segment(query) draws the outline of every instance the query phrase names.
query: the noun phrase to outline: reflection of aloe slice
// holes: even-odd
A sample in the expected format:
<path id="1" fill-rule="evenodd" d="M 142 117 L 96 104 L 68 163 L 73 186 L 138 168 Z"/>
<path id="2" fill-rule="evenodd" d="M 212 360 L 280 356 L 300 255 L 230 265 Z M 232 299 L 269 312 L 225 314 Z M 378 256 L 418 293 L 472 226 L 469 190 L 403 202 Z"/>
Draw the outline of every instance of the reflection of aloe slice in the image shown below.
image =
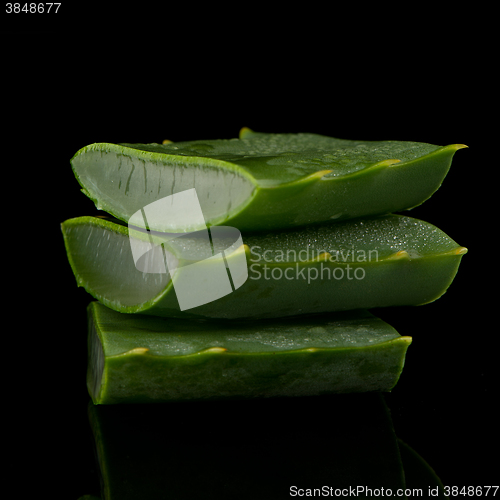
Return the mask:
<path id="1" fill-rule="evenodd" d="M 257 322 L 217 323 L 202 321 L 124 315 L 111 310 L 97 302 L 92 302 L 88 308 L 89 328 L 89 366 L 87 383 L 92 400 L 97 404 L 168 401 L 172 400 L 315 395 L 339 392 L 388 391 L 397 383 L 411 338 L 400 336 L 391 326 L 367 312 L 357 312 L 311 318 L 271 320 Z"/>
<path id="2" fill-rule="evenodd" d="M 456 150 L 466 146 L 457 144 L 441 147 L 424 143 L 397 141 L 354 141 L 332 138 L 314 134 L 265 134 L 243 129 L 239 139 L 195 141 L 163 144 L 123 144 L 95 143 L 80 149 L 71 160 L 74 172 L 85 193 L 102 209 L 125 221 L 143 207 L 164 197 L 195 187 L 207 225 L 226 224 L 242 230 L 261 230 L 299 226 L 318 222 L 387 213 L 411 208 L 422 203 L 438 189 L 447 173 Z M 150 229 L 166 231 L 191 231 L 202 227 L 179 227 L 175 220 L 157 220 L 150 223 Z"/>
<path id="3" fill-rule="evenodd" d="M 425 460 L 408 445 L 399 438 L 398 443 L 405 474 L 406 487 L 412 489 L 418 489 L 422 490 L 422 494 L 414 494 L 422 498 L 448 498 L 445 493 L 443 484 L 434 471 Z M 432 490 L 432 494 L 428 493 Z"/>
<path id="4" fill-rule="evenodd" d="M 135 268 L 129 237 L 147 238 L 143 233 L 131 234 L 126 226 L 105 218 L 81 217 L 63 222 L 62 227 L 68 257 L 78 284 L 107 306 L 120 312 L 149 314 L 160 316 L 231 318 L 268 318 L 300 314 L 401 305 L 416 305 L 430 302 L 442 295 L 453 280 L 461 259 L 466 250 L 437 228 L 426 222 L 402 216 L 390 215 L 361 220 L 340 222 L 332 225 L 278 233 L 243 236 L 244 245 L 235 250 L 225 261 L 215 259 L 198 261 L 196 274 L 187 272 L 192 266 L 183 257 L 196 256 L 197 241 L 190 235 L 166 242 L 164 247 L 171 260 L 179 260 L 173 279 L 166 273 L 145 273 Z M 232 258 L 239 262 L 243 252 L 247 255 L 248 277 L 238 289 L 216 300 L 185 311 L 180 310 L 175 291 L 176 283 L 183 283 L 184 289 L 196 291 L 202 286 L 209 289 L 210 283 L 202 280 L 203 276 L 215 276 L 214 268 L 231 269 Z"/>
<path id="5" fill-rule="evenodd" d="M 340 489 L 359 486 L 373 489 L 382 487 L 396 490 L 404 487 L 404 478 L 396 439 L 389 414 L 380 394 L 348 394 L 313 398 L 292 398 L 285 400 L 233 401 L 227 403 L 192 402 L 188 404 L 89 406 L 89 416 L 103 480 L 103 498 L 122 500 L 199 499 L 210 500 L 273 500 L 290 497 L 290 487 L 307 488 L 331 487 Z"/>

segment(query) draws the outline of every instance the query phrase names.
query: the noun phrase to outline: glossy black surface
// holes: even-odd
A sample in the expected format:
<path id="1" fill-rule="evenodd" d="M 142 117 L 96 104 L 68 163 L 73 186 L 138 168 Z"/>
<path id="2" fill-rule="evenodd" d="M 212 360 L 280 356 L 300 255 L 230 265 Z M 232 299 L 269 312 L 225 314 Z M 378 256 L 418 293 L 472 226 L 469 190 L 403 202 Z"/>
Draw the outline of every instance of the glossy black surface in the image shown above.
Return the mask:
<path id="1" fill-rule="evenodd" d="M 407 353 L 405 368 L 398 384 L 392 393 L 385 395 L 397 435 L 415 449 L 432 467 L 445 485 L 453 486 L 486 485 L 495 482 L 497 466 L 490 458 L 490 450 L 499 443 L 495 409 L 498 396 L 495 346 L 499 344 L 491 310 L 485 306 L 493 291 L 487 286 L 494 268 L 487 265 L 478 227 L 470 217 L 463 195 L 470 190 L 470 171 L 474 158 L 474 141 L 467 150 L 457 152 L 450 172 L 439 191 L 423 205 L 411 211 L 411 215 L 433 223 L 470 251 L 463 258 L 457 276 L 445 295 L 433 303 L 424 306 L 381 309 L 372 311 L 397 329 L 401 335 L 409 335 L 414 339 Z M 58 267 L 67 303 L 66 313 L 72 318 L 71 335 L 74 358 L 62 358 L 68 387 L 73 387 L 67 404 L 73 405 L 71 440 L 65 442 L 72 449 L 79 448 L 79 467 L 71 467 L 75 485 L 82 482 L 88 485 L 88 491 L 95 491 L 96 475 L 87 435 L 85 376 L 85 305 L 89 299 L 83 289 L 76 289 L 60 243 Z M 290 408 L 290 422 L 275 422 L 269 413 L 269 424 L 277 427 L 276 431 L 307 437 L 330 430 L 315 428 L 305 400 L 282 402 Z M 73 203 L 66 205 L 65 215 L 70 216 L 94 212 L 91 203 L 84 199 L 76 200 L 76 187 L 67 171 L 68 196 Z M 468 143 L 468 136 L 461 130 L 441 136 L 411 129 L 407 134 L 419 136 L 420 140 L 445 144 L 451 141 Z M 204 434 L 203 407 L 198 405 L 192 428 Z M 253 404 L 235 403 L 236 411 L 242 411 L 238 405 L 244 404 L 245 412 L 263 413 L 262 405 L 279 403 L 257 403 Z M 394 130 L 379 130 L 373 137 L 395 137 Z M 223 136 L 227 128 L 211 129 L 211 136 Z M 254 128 L 268 129 L 272 126 L 255 120 Z M 334 128 L 325 127 L 319 132 L 335 134 Z M 217 422 L 226 418 L 226 410 L 221 409 Z M 279 122 L 271 127 L 292 129 Z M 177 132 L 174 127 L 168 136 L 177 139 Z M 359 132 L 362 136 L 371 135 L 368 128 Z M 325 453 L 319 443 L 315 453 Z M 87 491 L 81 487 L 74 490 L 79 494 Z M 193 135 L 204 133 L 193 127 Z M 215 438 L 213 447 L 218 448 L 220 442 Z M 162 140 L 163 134 L 151 140 Z M 185 139 L 191 131 L 186 127 Z M 245 430 L 238 438 L 244 440 Z M 336 134 L 345 133 L 340 127 Z M 289 493 L 287 484 L 282 487 Z"/>
<path id="2" fill-rule="evenodd" d="M 91 298 L 76 283 L 67 262 L 59 224 L 67 218 L 96 213 L 93 204 L 80 191 L 68 161 L 79 148 L 93 142 L 153 142 L 235 137 L 243 125 L 262 132 L 312 132 L 345 138 L 413 140 L 437 144 L 464 143 L 470 148 L 458 151 L 441 189 L 429 200 L 407 214 L 436 225 L 469 250 L 448 293 L 434 303 L 418 307 L 372 311 L 405 335 L 413 336 L 401 379 L 392 393 L 385 395 L 397 436 L 414 448 L 430 465 L 446 486 L 478 486 L 498 483 L 498 399 L 497 244 L 494 238 L 497 232 L 495 183 L 496 163 L 485 161 L 484 111 L 489 102 L 487 88 L 467 86 L 461 78 L 467 73 L 462 69 L 436 67 L 431 80 L 423 59 L 418 78 L 387 82 L 382 89 L 370 85 L 355 89 L 345 78 L 294 86 L 278 68 L 266 81 L 245 74 L 220 80 L 218 85 L 208 85 L 207 80 L 220 78 L 222 67 L 212 67 L 191 86 L 165 69 L 156 57 L 150 71 L 141 74 L 137 67 L 109 65 L 110 57 L 96 64 L 95 53 L 78 52 L 63 56 L 61 38 L 41 37 L 32 47 L 22 73 L 16 73 L 12 62 L 13 88 L 37 74 L 37 94 L 13 116 L 13 135 L 23 138 L 21 145 L 11 149 L 17 157 L 9 171 L 15 181 L 7 186 L 27 185 L 16 199 L 30 210 L 16 225 L 22 228 L 22 255 L 24 267 L 9 261 L 20 273 L 21 288 L 9 296 L 15 307 L 18 325 L 30 324 L 26 332 L 19 329 L 14 347 L 9 341 L 4 346 L 11 353 L 12 373 L 21 366 L 24 377 L 16 389 L 23 426 L 17 431 L 23 438 L 24 471 L 31 466 L 42 472 L 43 481 L 31 481 L 35 491 L 51 491 L 51 498 L 77 499 L 83 494 L 100 494 L 87 411 L 88 397 L 85 383 L 86 361 L 86 306 Z M 269 408 L 288 408 L 289 421 L 276 422 L 264 402 L 237 403 L 226 412 L 227 404 L 205 420 L 202 405 L 196 405 L 192 431 L 210 435 L 210 417 L 219 422 L 244 409 L 245 416 L 265 414 L 277 434 L 285 431 L 296 438 L 332 432 L 324 418 L 321 426 L 315 426 L 306 400 L 269 402 Z M 286 498 L 291 484 L 281 484 Z M 213 447 L 220 452 L 218 439 L 214 438 Z M 317 454 L 327 451 L 319 444 Z M 245 429 L 237 437 L 244 441 Z"/>

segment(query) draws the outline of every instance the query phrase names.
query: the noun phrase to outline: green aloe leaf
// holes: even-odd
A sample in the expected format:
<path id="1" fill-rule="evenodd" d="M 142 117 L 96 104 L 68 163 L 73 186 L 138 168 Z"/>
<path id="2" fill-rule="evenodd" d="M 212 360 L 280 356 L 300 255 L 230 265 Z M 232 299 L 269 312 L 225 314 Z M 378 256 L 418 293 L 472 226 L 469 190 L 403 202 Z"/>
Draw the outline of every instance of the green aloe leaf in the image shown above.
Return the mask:
<path id="1" fill-rule="evenodd" d="M 86 195 L 94 201 L 97 207 L 124 221 L 149 204 L 179 192 L 195 189 L 207 225 L 231 225 L 242 231 L 288 228 L 321 222 L 390 213 L 415 207 L 430 197 L 440 186 L 449 169 L 454 153 L 465 145 L 455 144 L 442 147 L 424 143 L 400 141 L 361 141 L 338 139 L 315 134 L 264 134 L 242 129 L 239 139 L 221 140 L 201 140 L 162 144 L 123 144 L 95 143 L 80 149 L 71 160 L 73 170 Z M 201 229 L 196 225 L 188 227 L 173 217 L 149 221 L 149 229 L 178 232 Z"/>
<path id="2" fill-rule="evenodd" d="M 197 232 L 162 242 L 161 233 L 140 232 L 109 218 L 83 217 L 68 220 L 61 225 L 69 261 L 78 284 L 105 305 L 119 312 L 178 317 L 237 318 L 270 318 L 301 314 L 404 305 L 418 305 L 434 301 L 444 293 L 453 280 L 466 249 L 460 246 L 442 231 L 427 222 L 400 215 L 388 215 L 288 231 L 245 235 L 232 246 L 233 239 L 215 238 L 222 227 L 211 227 L 213 248 Z M 151 256 L 150 267 L 141 267 L 132 250 L 133 244 L 144 245 L 147 250 L 142 256 Z M 202 299 L 183 308 L 186 298 Z"/>
<path id="3" fill-rule="evenodd" d="M 318 394 L 391 390 L 397 382 L 404 365 L 405 353 L 412 338 L 400 336 L 391 326 L 365 311 L 345 312 L 334 315 L 248 322 L 215 322 L 126 315 L 111 310 L 98 302 L 91 302 L 88 308 L 89 328 L 89 366 L 87 384 L 94 404 L 135 403 L 182 400 L 314 395 Z"/>

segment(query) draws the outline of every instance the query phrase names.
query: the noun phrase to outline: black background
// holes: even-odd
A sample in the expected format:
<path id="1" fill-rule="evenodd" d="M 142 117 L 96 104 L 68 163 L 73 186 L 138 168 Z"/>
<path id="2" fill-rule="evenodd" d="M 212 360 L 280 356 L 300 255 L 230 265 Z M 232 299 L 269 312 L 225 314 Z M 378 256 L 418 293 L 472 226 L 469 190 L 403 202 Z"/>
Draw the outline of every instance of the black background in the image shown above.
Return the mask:
<path id="1" fill-rule="evenodd" d="M 127 16 L 127 29 L 105 30 L 103 18 L 83 25 L 70 18 L 54 28 L 42 24 L 24 32 L 17 25 L 4 32 L 4 107 L 11 106 L 6 116 L 3 149 L 9 159 L 4 159 L 4 244 L 5 284 L 9 291 L 4 307 L 4 345 L 10 369 L 5 391 L 13 424 L 21 424 L 15 462 L 32 477 L 43 470 L 40 480 L 26 481 L 25 488 L 50 492 L 52 498 L 73 498 L 99 491 L 86 414 L 86 306 L 91 297 L 77 287 L 66 257 L 59 224 L 68 218 L 95 213 L 94 204 L 81 193 L 68 162 L 77 149 L 94 142 L 153 142 L 236 137 L 243 126 L 264 132 L 311 132 L 348 139 L 421 141 L 440 145 L 463 143 L 470 147 L 456 152 L 450 171 L 437 194 L 407 214 L 434 224 L 470 251 L 462 259 L 457 277 L 445 295 L 430 305 L 373 311 L 403 334 L 414 337 L 399 384 L 387 397 L 397 435 L 413 447 L 432 466 L 444 484 L 460 486 L 498 484 L 498 323 L 496 319 L 497 280 L 495 123 L 488 120 L 498 111 L 484 38 L 470 43 L 475 21 L 467 18 L 423 24 L 417 32 L 401 22 L 381 30 L 383 16 L 365 29 L 361 40 L 356 29 L 347 30 L 345 35 L 330 37 L 314 38 L 315 30 L 303 31 L 306 19 L 292 23 L 264 21 L 248 28 L 233 22 L 230 30 L 199 15 L 195 26 L 189 13 L 175 23 L 141 23 L 140 34 L 130 28 L 134 16 Z M 421 45 L 417 38 L 434 42 L 439 31 L 441 44 Z M 271 40 L 270 32 L 281 35 Z"/>

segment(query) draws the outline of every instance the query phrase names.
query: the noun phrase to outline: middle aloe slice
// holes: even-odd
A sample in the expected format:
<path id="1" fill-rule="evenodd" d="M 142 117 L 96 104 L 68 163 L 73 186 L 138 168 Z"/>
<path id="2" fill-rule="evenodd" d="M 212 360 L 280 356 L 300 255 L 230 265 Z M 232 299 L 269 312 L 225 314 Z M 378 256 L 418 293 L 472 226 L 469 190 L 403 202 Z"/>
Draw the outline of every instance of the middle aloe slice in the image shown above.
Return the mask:
<path id="1" fill-rule="evenodd" d="M 452 282 L 465 249 L 432 224 L 405 216 L 387 215 L 297 230 L 263 234 L 241 235 L 233 228 L 211 227 L 209 239 L 207 230 L 165 240 L 162 234 L 128 227 L 116 219 L 89 217 L 71 219 L 61 224 L 69 260 L 78 283 L 103 304 L 119 312 L 175 317 L 236 318 L 271 318 L 313 313 L 428 303 L 440 297 Z"/>

